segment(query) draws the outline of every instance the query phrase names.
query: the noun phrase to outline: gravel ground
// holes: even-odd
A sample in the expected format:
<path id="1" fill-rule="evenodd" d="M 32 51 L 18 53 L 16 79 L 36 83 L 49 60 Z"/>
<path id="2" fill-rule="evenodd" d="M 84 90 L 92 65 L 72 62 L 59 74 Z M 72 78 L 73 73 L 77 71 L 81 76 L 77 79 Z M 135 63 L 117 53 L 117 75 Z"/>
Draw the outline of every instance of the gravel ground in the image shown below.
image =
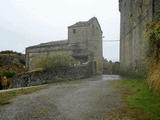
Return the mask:
<path id="1" fill-rule="evenodd" d="M 108 111 L 112 109 L 121 105 L 120 99 L 120 95 L 117 93 L 113 92 L 114 88 L 110 86 L 109 85 L 109 81 L 112 80 L 119 80 L 120 78 L 119 76 L 113 75 L 102 75 L 104 76 L 100 76 L 88 79 L 83 80 L 64 83 L 54 84 L 50 85 L 49 88 L 40 91 L 27 95 L 23 95 L 19 96 L 14 99 L 12 104 L 3 106 L 0 106 L 0 120 L 110 120 L 106 115 Z"/>

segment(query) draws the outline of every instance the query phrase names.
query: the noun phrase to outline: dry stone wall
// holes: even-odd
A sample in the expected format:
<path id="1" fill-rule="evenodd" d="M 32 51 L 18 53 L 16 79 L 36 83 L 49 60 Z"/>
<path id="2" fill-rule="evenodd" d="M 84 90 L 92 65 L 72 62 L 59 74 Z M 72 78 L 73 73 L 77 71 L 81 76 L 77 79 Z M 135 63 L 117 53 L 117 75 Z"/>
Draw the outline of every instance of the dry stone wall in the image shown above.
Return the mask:
<path id="1" fill-rule="evenodd" d="M 58 67 L 54 69 L 51 69 L 43 71 L 38 71 L 26 73 L 22 75 L 17 76 L 12 79 L 12 86 L 13 88 L 24 87 L 39 85 L 45 84 L 48 83 L 52 83 L 57 81 L 66 80 L 75 80 L 79 79 L 88 78 L 94 75 L 95 75 L 96 71 L 95 68 L 94 63 L 89 63 L 85 65 L 82 65 L 74 67 Z"/>

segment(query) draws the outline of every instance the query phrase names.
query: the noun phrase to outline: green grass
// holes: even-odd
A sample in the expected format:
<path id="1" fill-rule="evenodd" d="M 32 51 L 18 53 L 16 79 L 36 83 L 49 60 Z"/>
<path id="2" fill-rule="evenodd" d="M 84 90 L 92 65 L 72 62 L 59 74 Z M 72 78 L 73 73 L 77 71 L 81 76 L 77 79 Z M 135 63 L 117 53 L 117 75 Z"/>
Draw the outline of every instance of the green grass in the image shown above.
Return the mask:
<path id="1" fill-rule="evenodd" d="M 133 111 L 134 109 L 135 114 L 137 114 L 133 116 L 135 117 L 137 115 L 145 115 L 144 120 L 160 120 L 160 94 L 157 93 L 156 95 L 151 92 L 148 85 L 147 86 L 146 80 L 142 79 L 134 79 L 128 78 L 121 81 L 120 82 L 121 87 L 125 89 L 123 93 L 124 97 L 124 101 L 126 101 L 126 102 Z M 144 118 L 142 117 L 141 117 L 141 120 Z M 137 120 L 139 119 L 138 117 Z"/>
<path id="2" fill-rule="evenodd" d="M 12 104 L 11 103 L 13 102 L 11 100 L 15 97 L 19 95 L 23 95 L 32 93 L 40 90 L 43 89 L 47 88 L 47 84 L 46 86 L 43 86 L 31 88 L 23 89 L 11 91 L 0 93 L 0 105 Z"/>

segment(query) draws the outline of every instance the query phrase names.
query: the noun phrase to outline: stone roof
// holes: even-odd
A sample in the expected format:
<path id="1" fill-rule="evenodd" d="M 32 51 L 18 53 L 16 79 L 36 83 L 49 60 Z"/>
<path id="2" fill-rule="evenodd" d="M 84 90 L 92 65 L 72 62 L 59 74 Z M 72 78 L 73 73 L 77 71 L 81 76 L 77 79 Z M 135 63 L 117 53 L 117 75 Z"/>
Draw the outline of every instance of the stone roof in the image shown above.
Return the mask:
<path id="1" fill-rule="evenodd" d="M 68 27 L 82 27 L 90 25 L 89 24 L 89 22 L 84 22 L 80 21 L 82 22 L 77 22 L 77 23 L 71 26 Z"/>
<path id="2" fill-rule="evenodd" d="M 56 45 L 67 44 L 68 42 L 68 40 L 60 40 L 58 41 L 53 41 L 45 43 L 42 43 L 38 45 L 27 47 L 30 48 L 41 47 L 45 46 Z"/>
<path id="3" fill-rule="evenodd" d="M 47 45 L 51 45 L 64 44 L 68 43 L 68 40 L 61 40 L 57 41 L 53 41 L 45 43 L 41 43 L 40 45 L 45 45 L 43 46 Z"/>
<path id="4" fill-rule="evenodd" d="M 69 28 L 72 27 L 82 27 L 89 26 L 92 22 L 93 21 L 96 19 L 97 21 L 97 19 L 98 18 L 94 17 L 92 18 L 88 21 L 82 21 L 78 22 L 73 25 L 69 26 Z"/>

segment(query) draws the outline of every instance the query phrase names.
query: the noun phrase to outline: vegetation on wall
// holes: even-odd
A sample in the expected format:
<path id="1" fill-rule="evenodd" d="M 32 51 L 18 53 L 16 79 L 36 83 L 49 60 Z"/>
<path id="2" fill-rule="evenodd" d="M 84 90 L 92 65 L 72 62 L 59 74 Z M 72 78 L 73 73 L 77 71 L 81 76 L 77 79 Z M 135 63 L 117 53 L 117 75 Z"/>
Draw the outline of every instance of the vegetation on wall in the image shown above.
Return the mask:
<path id="1" fill-rule="evenodd" d="M 149 84 L 151 89 L 155 91 L 160 91 L 160 21 L 155 21 L 157 22 L 152 22 L 148 23 L 147 28 L 147 29 L 146 33 L 149 45 L 149 67 L 148 65 L 149 69 L 148 78 L 147 80 Z"/>
<path id="2" fill-rule="evenodd" d="M 151 22 L 147 24 L 147 32 L 146 32 L 149 44 L 149 54 L 150 56 L 154 56 L 156 60 L 159 60 L 159 56 L 160 58 L 159 54 L 160 50 L 159 52 L 160 46 L 160 21 L 156 22 Z"/>
<path id="3" fill-rule="evenodd" d="M 36 68 L 41 68 L 45 70 L 47 69 L 59 67 L 68 67 L 72 66 L 78 62 L 72 57 L 70 56 L 54 55 L 56 56 L 51 56 L 43 57 L 40 59 L 36 65 Z"/>

